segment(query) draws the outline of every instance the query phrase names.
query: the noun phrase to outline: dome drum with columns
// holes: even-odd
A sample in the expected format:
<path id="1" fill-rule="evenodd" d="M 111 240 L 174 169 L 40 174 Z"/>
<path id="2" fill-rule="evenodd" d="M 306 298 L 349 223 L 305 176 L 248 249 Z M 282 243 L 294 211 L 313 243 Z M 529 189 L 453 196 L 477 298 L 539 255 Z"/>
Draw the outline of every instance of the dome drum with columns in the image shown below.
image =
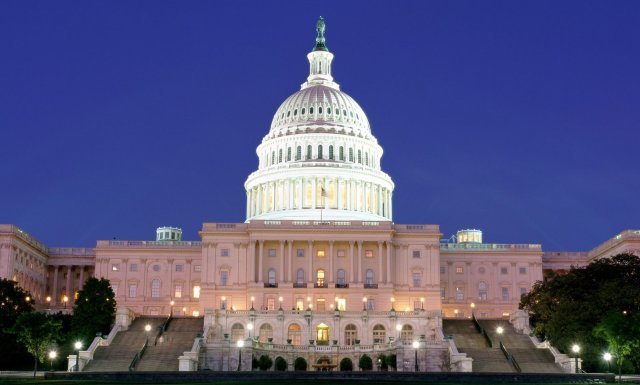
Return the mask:
<path id="1" fill-rule="evenodd" d="M 246 219 L 275 220 L 285 219 L 390 221 L 392 217 L 392 196 L 394 185 L 391 179 L 380 167 L 383 150 L 371 133 L 369 122 L 362 108 L 334 82 L 331 73 L 332 53 L 328 51 L 324 43 L 324 28 L 316 40 L 316 48 L 307 55 L 310 67 L 310 75 L 299 91 L 287 98 L 274 115 L 270 130 L 256 150 L 259 160 L 259 168 L 249 176 L 245 184 L 247 195 Z"/>

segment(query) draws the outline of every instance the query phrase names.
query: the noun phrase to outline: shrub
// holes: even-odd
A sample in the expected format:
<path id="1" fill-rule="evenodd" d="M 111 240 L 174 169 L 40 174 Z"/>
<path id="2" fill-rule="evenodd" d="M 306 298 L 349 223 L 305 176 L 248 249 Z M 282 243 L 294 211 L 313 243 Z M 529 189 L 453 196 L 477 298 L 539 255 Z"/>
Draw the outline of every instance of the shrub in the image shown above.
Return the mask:
<path id="1" fill-rule="evenodd" d="M 381 355 L 378 355 L 377 359 L 380 366 L 380 370 L 386 371 L 387 370 L 388 370 L 387 358 L 388 357 L 383 354 L 379 354 Z"/>
<path id="2" fill-rule="evenodd" d="M 278 371 L 286 371 L 288 366 L 287 361 L 283 358 L 279 356 L 275 359 L 275 369 Z"/>
<path id="3" fill-rule="evenodd" d="M 340 367 L 340 371 L 352 371 L 353 369 L 353 363 L 351 359 L 346 357 L 341 360 L 339 365 Z"/>
<path id="4" fill-rule="evenodd" d="M 261 371 L 265 371 L 270 369 L 273 365 L 273 361 L 270 357 L 266 355 L 262 355 L 259 359 L 259 368 Z"/>
<path id="5" fill-rule="evenodd" d="M 306 371 L 307 369 L 307 363 L 305 359 L 301 357 L 299 357 L 295 359 L 294 364 L 294 370 L 297 371 Z"/>
<path id="6" fill-rule="evenodd" d="M 391 354 L 387 356 L 386 357 L 386 363 L 389 368 L 393 368 L 395 370 L 397 369 L 396 360 L 396 356 L 395 354 Z"/>
<path id="7" fill-rule="evenodd" d="M 259 367 L 259 363 L 258 359 L 254 356 L 252 358 L 252 370 L 254 370 L 258 368 Z"/>
<path id="8" fill-rule="evenodd" d="M 371 357 L 366 354 L 365 354 L 360 357 L 359 362 L 359 368 L 364 371 L 368 371 L 373 369 L 373 365 Z"/>

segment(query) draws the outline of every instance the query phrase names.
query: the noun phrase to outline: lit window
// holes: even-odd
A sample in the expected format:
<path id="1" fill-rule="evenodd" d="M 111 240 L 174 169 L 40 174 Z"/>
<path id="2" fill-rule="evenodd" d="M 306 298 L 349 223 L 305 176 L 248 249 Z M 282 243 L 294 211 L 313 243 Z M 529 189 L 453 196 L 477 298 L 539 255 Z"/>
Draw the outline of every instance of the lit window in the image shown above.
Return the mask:
<path id="1" fill-rule="evenodd" d="M 175 267 L 175 271 L 178 272 L 183 272 L 183 265 L 181 264 L 176 264 Z"/>
<path id="2" fill-rule="evenodd" d="M 275 310 L 275 298 L 268 298 L 267 301 L 267 310 Z"/>
<path id="3" fill-rule="evenodd" d="M 299 257 L 304 257 L 304 249 L 297 249 L 296 252 L 296 256 Z"/>
<path id="4" fill-rule="evenodd" d="M 221 254 L 219 254 L 223 257 L 228 257 L 229 255 L 229 249 L 227 248 L 222 248 L 221 250 Z"/>
<path id="5" fill-rule="evenodd" d="M 194 272 L 201 272 L 201 266 L 200 264 L 196 264 L 195 266 L 194 264 Z"/>
<path id="6" fill-rule="evenodd" d="M 316 301 L 316 311 L 324 311 L 325 309 L 325 299 L 323 298 L 317 298 Z"/>
<path id="7" fill-rule="evenodd" d="M 527 271 L 526 267 L 520 267 L 519 269 L 519 273 L 524 275 L 524 273 L 525 275 Z"/>
<path id="8" fill-rule="evenodd" d="M 341 250 L 337 250 L 337 257 L 345 257 L 346 255 L 346 253 L 344 249 L 339 249 Z"/>
<path id="9" fill-rule="evenodd" d="M 463 273 L 463 267 L 459 266 L 457 266 L 456 269 L 456 273 Z"/>
<path id="10" fill-rule="evenodd" d="M 195 285 L 194 287 L 193 285 L 193 297 L 195 298 L 199 298 L 200 296 L 200 287 L 199 285 Z"/>
<path id="11" fill-rule="evenodd" d="M 119 271 L 120 267 L 119 269 L 119 264 L 112 264 L 112 271 Z"/>
<path id="12" fill-rule="evenodd" d="M 325 251 L 323 250 L 318 250 L 317 253 L 317 257 L 325 257 Z"/>
<path id="13" fill-rule="evenodd" d="M 181 285 L 175 285 L 174 296 L 176 298 L 182 298 L 182 294 L 183 286 Z"/>
<path id="14" fill-rule="evenodd" d="M 346 299 L 342 298 L 338 298 L 337 300 L 337 304 L 338 310 L 342 311 L 346 311 Z"/>
<path id="15" fill-rule="evenodd" d="M 506 267 L 501 267 L 500 270 L 501 274 L 508 274 L 508 268 Z"/>
<path id="16" fill-rule="evenodd" d="M 318 269 L 317 274 L 317 285 L 320 286 L 324 286 L 325 280 L 325 271 L 322 269 Z"/>
<path id="17" fill-rule="evenodd" d="M 296 310 L 304 310 L 304 298 L 296 298 Z"/>
<path id="18" fill-rule="evenodd" d="M 502 296 L 502 300 L 504 301 L 508 301 L 509 299 L 509 288 L 507 287 L 502 287 L 501 290 Z"/>
<path id="19" fill-rule="evenodd" d="M 421 256 L 421 251 L 419 250 L 413 250 L 412 253 L 413 258 L 420 258 Z"/>
<path id="20" fill-rule="evenodd" d="M 138 265 L 136 264 L 130 264 L 130 272 L 137 272 L 138 270 Z"/>
<path id="21" fill-rule="evenodd" d="M 373 250 L 365 250 L 365 257 L 368 258 L 373 258 L 374 256 Z"/>

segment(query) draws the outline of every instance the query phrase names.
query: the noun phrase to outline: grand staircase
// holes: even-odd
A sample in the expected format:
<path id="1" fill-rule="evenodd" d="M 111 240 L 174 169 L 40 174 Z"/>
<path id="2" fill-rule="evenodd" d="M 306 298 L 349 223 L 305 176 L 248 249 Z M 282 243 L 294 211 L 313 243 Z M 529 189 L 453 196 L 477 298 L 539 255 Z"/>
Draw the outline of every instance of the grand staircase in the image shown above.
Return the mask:
<path id="1" fill-rule="evenodd" d="M 110 345 L 98 347 L 95 352 L 93 358 L 82 371 L 97 372 L 128 371 L 130 365 L 134 357 L 140 350 L 143 346 L 147 338 L 147 334 L 144 329 L 148 323 L 151 327 L 151 331 L 148 332 L 150 341 L 153 342 L 159 326 L 165 321 L 166 317 L 162 318 L 158 317 L 139 317 L 133 321 L 128 330 L 118 332 Z"/>
<path id="2" fill-rule="evenodd" d="M 190 317 L 186 318 L 173 318 L 170 322 L 168 328 L 158 340 L 156 344 L 150 343 L 143 356 L 135 368 L 136 371 L 178 371 L 179 362 L 178 357 L 182 356 L 185 351 L 191 350 L 195 339 L 203 330 L 203 318 L 197 318 Z"/>

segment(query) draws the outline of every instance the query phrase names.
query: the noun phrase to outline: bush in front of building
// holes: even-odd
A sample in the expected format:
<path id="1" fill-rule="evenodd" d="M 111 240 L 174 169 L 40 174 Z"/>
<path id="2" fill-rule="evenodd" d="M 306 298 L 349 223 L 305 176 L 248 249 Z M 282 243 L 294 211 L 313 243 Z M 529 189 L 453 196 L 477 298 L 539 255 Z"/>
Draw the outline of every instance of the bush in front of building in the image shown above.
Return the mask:
<path id="1" fill-rule="evenodd" d="M 347 357 L 346 357 L 341 360 L 339 365 L 340 367 L 340 371 L 352 371 L 353 369 L 353 363 L 351 359 Z"/>
<path id="2" fill-rule="evenodd" d="M 267 355 L 261 355 L 258 361 L 259 361 L 259 369 L 262 371 L 266 371 L 270 369 L 273 365 L 273 360 Z"/>
<path id="3" fill-rule="evenodd" d="M 286 360 L 280 356 L 278 356 L 275 360 L 275 369 L 278 371 L 286 371 L 288 365 Z"/>
<path id="4" fill-rule="evenodd" d="M 383 371 L 388 371 L 387 356 L 383 354 L 379 354 L 377 358 L 377 362 L 380 370 Z"/>
<path id="5" fill-rule="evenodd" d="M 371 357 L 366 354 L 365 354 L 360 357 L 359 362 L 359 368 L 363 371 L 368 371 L 372 370 L 373 366 L 373 363 Z"/>
<path id="6" fill-rule="evenodd" d="M 396 370 L 397 366 L 397 357 L 395 354 L 391 354 L 387 356 L 386 356 L 385 360 L 388 367 L 389 368 L 393 368 L 391 369 Z"/>
<path id="7" fill-rule="evenodd" d="M 306 371 L 307 369 L 307 361 L 303 358 L 301 357 L 299 357 L 295 359 L 294 364 L 294 370 L 297 371 Z"/>

